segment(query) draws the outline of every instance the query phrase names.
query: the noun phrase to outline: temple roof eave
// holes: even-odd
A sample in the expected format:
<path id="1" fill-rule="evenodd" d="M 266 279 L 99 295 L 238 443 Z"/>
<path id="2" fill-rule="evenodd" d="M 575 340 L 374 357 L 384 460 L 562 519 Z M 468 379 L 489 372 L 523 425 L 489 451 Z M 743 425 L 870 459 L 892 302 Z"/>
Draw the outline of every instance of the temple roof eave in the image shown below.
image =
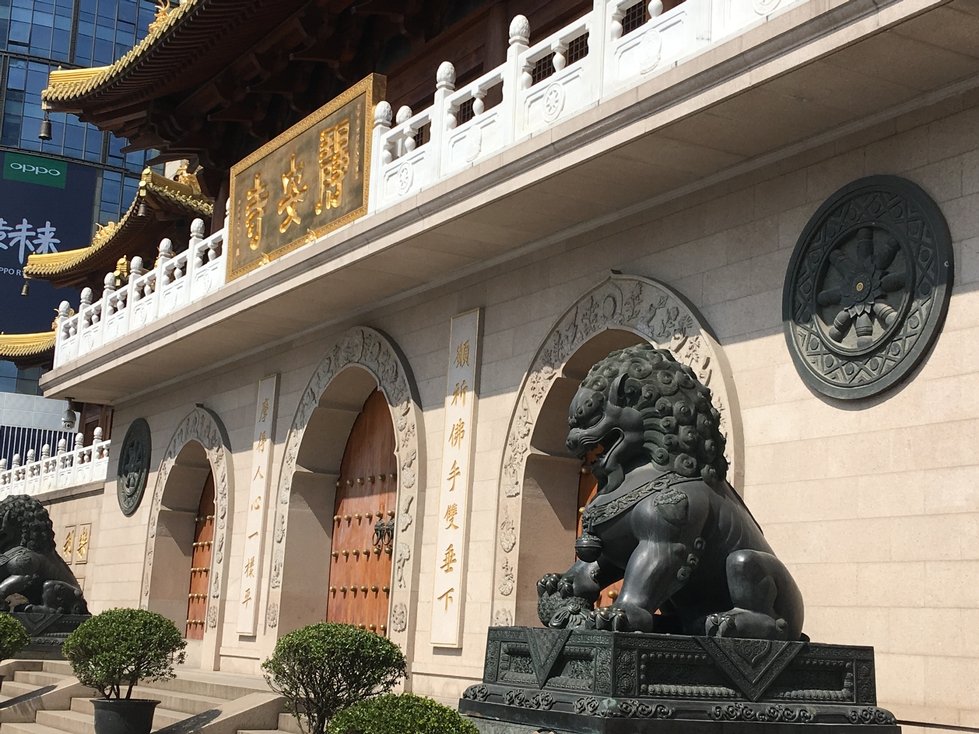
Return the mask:
<path id="1" fill-rule="evenodd" d="M 16 362 L 34 362 L 43 361 L 49 357 L 53 357 L 56 336 L 56 332 L 53 330 L 49 332 L 21 334 L 0 334 L 0 360 L 4 360 Z"/>
<path id="2" fill-rule="evenodd" d="M 158 220 L 154 212 L 162 211 L 207 219 L 213 215 L 213 205 L 207 197 L 193 190 L 190 186 L 173 181 L 146 169 L 143 173 L 136 196 L 119 222 L 114 222 L 101 228 L 87 247 L 42 255 L 30 255 L 24 270 L 24 277 L 52 281 L 57 285 L 72 285 L 83 281 L 94 272 L 111 265 L 121 256 L 128 255 L 126 251 L 133 239 L 144 238 Z"/>

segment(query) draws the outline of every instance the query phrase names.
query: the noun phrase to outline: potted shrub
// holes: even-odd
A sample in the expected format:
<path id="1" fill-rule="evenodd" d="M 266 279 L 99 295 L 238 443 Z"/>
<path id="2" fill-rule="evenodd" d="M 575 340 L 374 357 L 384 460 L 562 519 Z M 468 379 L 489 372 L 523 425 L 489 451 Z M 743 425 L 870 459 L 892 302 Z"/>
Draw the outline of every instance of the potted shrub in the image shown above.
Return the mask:
<path id="1" fill-rule="evenodd" d="M 405 676 L 406 666 L 403 653 L 394 643 L 373 633 L 346 624 L 322 623 L 301 628 L 279 639 L 273 653 L 262 665 L 267 682 L 272 689 L 286 698 L 289 711 L 296 715 L 303 730 L 309 734 L 324 734 L 327 723 L 337 712 L 367 697 L 388 691 Z"/>
<path id="2" fill-rule="evenodd" d="M 403 734 L 407 732 L 414 734 L 479 734 L 477 727 L 454 710 L 427 698 L 407 693 L 403 694 L 386 694 L 363 700 L 338 713 L 330 722 L 327 734 Z"/>
<path id="3" fill-rule="evenodd" d="M 27 632 L 19 620 L 9 614 L 0 613 L 0 661 L 11 658 L 30 643 L 30 638 Z M 0 674 L 0 688 L 5 676 Z"/>
<path id="4" fill-rule="evenodd" d="M 96 734 L 150 734 L 155 707 L 160 701 L 132 698 L 132 690 L 140 680 L 155 681 L 174 678 L 174 665 L 183 662 L 186 643 L 177 627 L 168 619 L 156 613 L 137 609 L 113 609 L 101 613 L 84 622 L 67 637 L 62 649 L 80 683 L 100 691 L 102 698 L 93 699 Z"/>

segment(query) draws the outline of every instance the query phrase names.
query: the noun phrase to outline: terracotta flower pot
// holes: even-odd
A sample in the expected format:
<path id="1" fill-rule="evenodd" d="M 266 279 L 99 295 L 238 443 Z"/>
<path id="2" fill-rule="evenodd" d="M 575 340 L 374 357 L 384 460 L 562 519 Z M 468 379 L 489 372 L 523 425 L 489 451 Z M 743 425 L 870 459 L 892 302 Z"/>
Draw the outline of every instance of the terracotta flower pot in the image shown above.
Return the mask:
<path id="1" fill-rule="evenodd" d="M 160 702 L 156 700 L 142 699 L 101 699 L 92 699 L 94 710 L 94 723 L 96 734 L 147 734 L 151 732 L 155 708 Z"/>

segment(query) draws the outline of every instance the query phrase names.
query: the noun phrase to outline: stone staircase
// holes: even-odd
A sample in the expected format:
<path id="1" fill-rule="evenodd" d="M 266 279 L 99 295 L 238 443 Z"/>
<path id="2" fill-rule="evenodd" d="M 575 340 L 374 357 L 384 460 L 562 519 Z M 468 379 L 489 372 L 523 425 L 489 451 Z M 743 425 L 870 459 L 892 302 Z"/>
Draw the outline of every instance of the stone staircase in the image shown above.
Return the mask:
<path id="1" fill-rule="evenodd" d="M 168 734 L 191 734 L 195 732 L 270 734 L 277 732 L 299 734 L 300 730 L 294 718 L 281 713 L 283 701 L 269 692 L 263 680 L 256 677 L 194 671 L 179 671 L 176 679 L 135 688 L 132 697 L 160 700 L 154 715 L 153 731 Z M 12 679 L 5 680 L 0 691 L 0 728 L 3 734 L 94 734 L 93 711 L 90 689 L 73 690 L 58 703 L 40 708 L 33 714 L 35 720 L 21 723 L 4 714 L 12 705 L 41 694 L 49 694 L 59 686 L 70 685 L 74 680 L 69 664 L 63 661 L 42 661 L 16 671 Z"/>

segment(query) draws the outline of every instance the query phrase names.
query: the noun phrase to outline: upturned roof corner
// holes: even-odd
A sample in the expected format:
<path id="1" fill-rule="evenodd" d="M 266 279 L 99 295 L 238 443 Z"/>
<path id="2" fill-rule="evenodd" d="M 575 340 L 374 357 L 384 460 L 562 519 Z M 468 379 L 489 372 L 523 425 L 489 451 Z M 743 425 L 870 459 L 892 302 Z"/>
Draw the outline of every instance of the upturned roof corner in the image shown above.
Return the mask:
<path id="1" fill-rule="evenodd" d="M 143 171 L 134 200 L 119 221 L 100 227 L 87 247 L 55 253 L 29 256 L 24 272 L 25 277 L 51 281 L 59 286 L 80 284 L 91 276 L 114 266 L 117 259 L 164 236 L 174 220 L 198 217 L 209 220 L 213 213 L 213 202 L 190 183 L 183 183 L 169 179 L 147 168 Z"/>

